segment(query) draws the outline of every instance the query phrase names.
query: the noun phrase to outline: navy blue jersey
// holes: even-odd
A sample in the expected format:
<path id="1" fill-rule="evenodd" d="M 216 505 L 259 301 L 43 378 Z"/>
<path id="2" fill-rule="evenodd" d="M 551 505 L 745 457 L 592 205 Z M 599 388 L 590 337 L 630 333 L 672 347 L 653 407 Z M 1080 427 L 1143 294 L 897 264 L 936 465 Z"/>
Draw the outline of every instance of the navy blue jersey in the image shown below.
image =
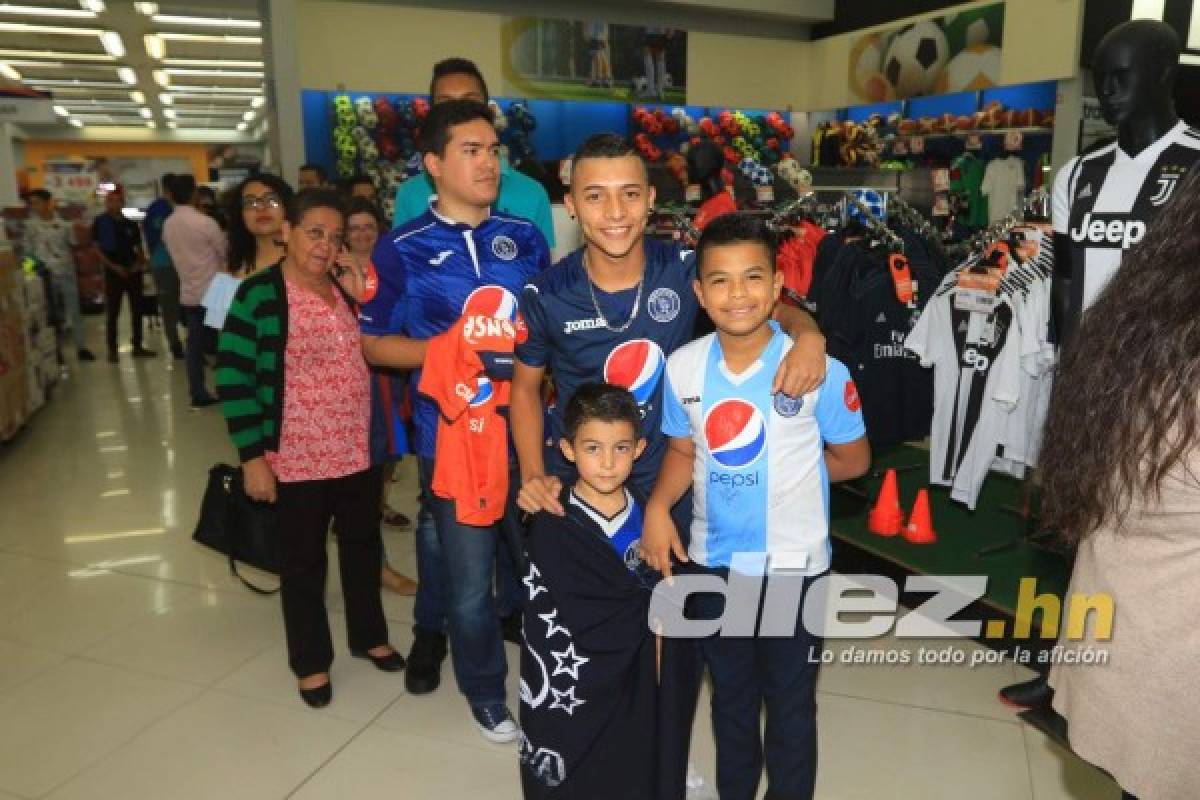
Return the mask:
<path id="1" fill-rule="evenodd" d="M 636 288 L 610 293 L 593 287 L 597 310 L 582 261 L 583 249 L 578 250 L 532 280 L 524 289 L 520 305 L 530 332 L 527 341 L 516 348 L 517 359 L 528 366 L 549 368 L 556 386 L 557 402 L 548 415 L 547 440 L 556 443 L 562 434 L 562 415 L 568 401 L 581 384 L 602 380 L 630 389 L 642 412 L 642 433 L 649 443 L 636 463 L 629 482 L 646 495 L 652 490 L 667 445 L 661 430 L 663 375 L 666 357 L 691 340 L 699 308 L 692 286 L 696 267 L 691 251 L 646 238 L 644 284 L 636 318 L 626 330 L 618 334 L 609 328 L 621 328 L 635 311 Z M 547 471 L 560 476 L 569 482 L 573 472 L 555 445 L 546 449 Z"/>
<path id="2" fill-rule="evenodd" d="M 377 336 L 400 334 L 415 339 L 428 339 L 447 331 L 466 311 L 517 320 L 520 288 L 551 262 L 544 238 L 533 224 L 522 219 L 494 214 L 475 228 L 449 220 L 431 210 L 380 238 L 372 254 L 366 301 L 360 307 L 360 324 L 363 334 Z M 416 453 L 432 459 L 435 451 L 438 410 L 434 401 L 414 393 L 422 372 L 416 369 L 411 377 Z"/>

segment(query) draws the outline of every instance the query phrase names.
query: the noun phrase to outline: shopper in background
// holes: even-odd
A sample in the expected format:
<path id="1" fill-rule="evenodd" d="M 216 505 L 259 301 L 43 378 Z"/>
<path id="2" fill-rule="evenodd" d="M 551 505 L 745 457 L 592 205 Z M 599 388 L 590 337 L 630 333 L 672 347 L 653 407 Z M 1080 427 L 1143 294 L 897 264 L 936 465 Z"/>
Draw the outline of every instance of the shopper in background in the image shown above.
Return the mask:
<path id="1" fill-rule="evenodd" d="M 362 174 L 358 174 L 347 180 L 344 186 L 345 192 L 349 199 L 360 198 L 376 203 L 378 202 L 377 191 L 374 183 L 370 177 Z"/>
<path id="2" fill-rule="evenodd" d="M 542 233 L 551 250 L 555 244 L 553 222 L 549 198 L 544 188 L 535 180 L 515 170 L 506 160 L 502 159 L 499 195 L 495 202 L 495 209 L 501 213 L 532 221 Z M 473 62 L 464 58 L 448 58 L 434 65 L 429 94 L 432 104 L 453 100 L 471 100 L 487 104 L 489 100 L 488 88 L 482 74 Z M 399 226 L 425 213 L 435 192 L 432 180 L 428 174 L 424 173 L 400 184 L 396 194 L 393 225 Z"/>
<path id="3" fill-rule="evenodd" d="M 146 263 L 139 226 L 123 214 L 124 192 L 121 186 L 113 186 L 104 196 L 104 212 L 96 217 L 92 225 L 94 247 L 100 261 L 104 266 L 106 318 L 106 339 L 109 363 L 117 363 L 117 326 L 123 297 L 128 296 L 131 310 L 132 354 L 135 358 L 155 357 L 156 353 L 143 347 L 142 303 L 143 295 L 143 274 Z"/>
<path id="4" fill-rule="evenodd" d="M 202 185 L 197 187 L 193 202 L 196 209 L 213 218 L 223 230 L 227 227 L 227 222 L 218 204 L 215 191 L 212 187 Z"/>
<path id="5" fill-rule="evenodd" d="M 1110 284 L 1086 312 L 1070 346 L 1064 349 L 1052 396 L 1040 466 L 1043 488 L 1042 527 L 1060 532 L 1077 551 L 1068 598 L 1107 599 L 1115 614 L 1108 641 L 1094 614 L 1090 637 L 1058 642 L 1063 649 L 1107 651 L 1108 662 L 1095 665 L 1069 651 L 1052 666 L 1053 707 L 1066 718 L 1071 746 L 1080 756 L 1111 774 L 1130 797 L 1176 800 L 1195 798 L 1200 784 L 1200 695 L 1196 691 L 1196 665 L 1200 660 L 1200 519 L 1200 286 L 1193 271 L 1200 260 L 1200 175 L 1194 170 L 1177 186 L 1175 199 L 1152 221 L 1141 243 L 1129 250 Z"/>
<path id="6" fill-rule="evenodd" d="M 191 205 L 197 188 L 192 175 L 179 174 L 171 181 L 170 192 L 177 207 L 164 224 L 162 237 L 180 280 L 180 301 L 187 329 L 186 362 L 192 409 L 213 405 L 217 400 L 207 391 L 204 370 L 204 360 L 212 335 L 205 325 L 205 310 L 202 300 L 209 285 L 227 259 L 227 243 L 225 235 L 215 221 Z"/>
<path id="7" fill-rule="evenodd" d="M 371 404 L 372 408 L 371 449 L 372 463 L 382 465 L 382 486 L 381 503 L 382 523 L 404 530 L 411 527 L 411 519 L 390 507 L 387 500 L 396 465 L 408 449 L 404 395 L 407 387 L 407 372 L 375 367 L 372 371 Z M 350 198 L 347 213 L 347 252 L 344 257 L 354 260 L 352 267 L 367 275 L 371 254 L 385 224 L 382 214 L 374 202 L 358 197 Z M 404 596 L 415 595 L 417 587 L 416 582 L 392 569 L 385 559 L 382 570 L 382 584 L 391 591 Z"/>
<path id="8" fill-rule="evenodd" d="M 178 334 L 181 322 L 179 278 L 166 247 L 162 240 L 162 231 L 167 218 L 175 210 L 170 194 L 170 186 L 176 175 L 167 172 L 161 177 L 162 195 L 146 208 L 143 229 L 149 254 L 151 274 L 155 284 L 156 296 L 165 334 L 173 357 L 178 360 L 183 359 L 185 354 Z"/>
<path id="9" fill-rule="evenodd" d="M 387 672 L 402 670 L 405 660 L 390 646 L 380 595 L 380 565 L 383 555 L 379 519 L 380 469 L 370 466 L 368 442 L 370 405 L 369 372 L 362 353 L 353 300 L 362 294 L 363 275 L 337 263 L 345 230 L 344 205 L 337 193 L 325 189 L 300 192 L 290 207 L 283 231 L 288 253 L 281 263 L 258 272 L 240 285 L 218 343 L 218 389 L 231 436 L 242 460 L 245 491 L 255 500 L 277 503 L 281 550 L 281 590 L 289 659 L 302 699 L 312 707 L 326 706 L 333 697 L 329 671 L 334 658 L 324 596 L 328 562 L 326 544 L 331 521 L 335 530 L 350 652 Z"/>
<path id="10" fill-rule="evenodd" d="M 71 329 L 77 356 L 80 361 L 93 361 L 95 357 L 85 346 L 76 267 L 72 248 L 76 245 L 72 224 L 56 214 L 54 196 L 46 189 L 35 189 L 29 195 L 30 215 L 25 224 L 23 246 L 25 255 L 34 257 L 46 265 L 52 276 L 54 289 L 63 307 L 65 318 Z M 62 338 L 60 334 L 60 353 Z"/>
<path id="11" fill-rule="evenodd" d="M 302 191 L 306 189 L 321 188 L 325 188 L 328 183 L 328 177 L 324 167 L 318 164 L 310 163 L 306 163 L 299 168 L 297 178 L 297 190 Z"/>
<path id="12" fill-rule="evenodd" d="M 241 279 L 264 267 L 278 263 L 284 256 L 285 250 L 282 237 L 285 210 L 294 193 L 290 185 L 278 176 L 266 173 L 246 178 L 229 193 L 225 214 L 228 220 L 229 251 L 228 256 L 228 271 L 236 278 Z"/>

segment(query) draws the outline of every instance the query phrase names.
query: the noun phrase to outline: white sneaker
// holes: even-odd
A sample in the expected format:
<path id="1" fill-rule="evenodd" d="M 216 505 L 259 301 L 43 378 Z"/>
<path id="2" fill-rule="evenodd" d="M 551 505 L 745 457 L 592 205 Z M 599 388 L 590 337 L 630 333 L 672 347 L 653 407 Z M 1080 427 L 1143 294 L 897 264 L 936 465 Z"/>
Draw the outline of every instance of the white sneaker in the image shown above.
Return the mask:
<path id="1" fill-rule="evenodd" d="M 690 761 L 687 766 L 686 787 L 686 800 L 719 800 L 715 788 L 707 784 L 703 777 Z"/>
<path id="2" fill-rule="evenodd" d="M 517 726 L 506 706 L 501 704 L 472 707 L 472 713 L 483 737 L 494 743 L 508 743 L 516 740 L 519 731 Z"/>

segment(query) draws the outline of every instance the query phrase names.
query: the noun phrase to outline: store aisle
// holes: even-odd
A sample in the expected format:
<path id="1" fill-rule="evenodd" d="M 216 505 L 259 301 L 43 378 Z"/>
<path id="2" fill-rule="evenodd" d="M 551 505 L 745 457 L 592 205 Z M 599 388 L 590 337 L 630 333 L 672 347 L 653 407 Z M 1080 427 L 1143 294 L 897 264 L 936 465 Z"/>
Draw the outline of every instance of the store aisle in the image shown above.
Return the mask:
<path id="1" fill-rule="evenodd" d="M 518 798 L 515 750 L 481 740 L 446 666 L 443 687 L 431 696 L 407 697 L 401 678 L 381 673 L 347 654 L 335 570 L 331 570 L 330 609 L 337 650 L 334 703 L 320 712 L 302 706 L 287 668 L 278 599 L 253 596 L 231 577 L 220 559 L 190 542 L 207 467 L 233 456 L 217 411 L 188 412 L 185 373 L 164 357 L 136 362 L 123 352 L 120 365 L 85 364 L 57 387 L 53 400 L 16 439 L 0 449 L 0 798 L 267 800 L 271 798 Z M 834 666 L 821 674 L 819 798 L 872 798 L 1036 800 L 1117 798 L 1111 782 L 1020 722 L 994 700 L 995 690 L 1021 676 L 1012 668 Z M 394 644 L 404 652 L 410 644 L 411 601 L 384 593 Z M 412 534 L 387 531 L 384 538 L 394 567 L 413 575 Z M 694 761 L 711 781 L 713 751 L 704 707 L 695 737 Z M 395 489 L 392 504 L 413 516 L 414 482 L 409 474 Z M 102 338 L 94 318 L 87 321 L 92 342 Z M 516 675 L 510 675 L 510 701 L 516 709 Z M 894 642 L 852 643 L 885 649 Z M 517 649 L 509 645 L 510 666 L 517 663 Z"/>

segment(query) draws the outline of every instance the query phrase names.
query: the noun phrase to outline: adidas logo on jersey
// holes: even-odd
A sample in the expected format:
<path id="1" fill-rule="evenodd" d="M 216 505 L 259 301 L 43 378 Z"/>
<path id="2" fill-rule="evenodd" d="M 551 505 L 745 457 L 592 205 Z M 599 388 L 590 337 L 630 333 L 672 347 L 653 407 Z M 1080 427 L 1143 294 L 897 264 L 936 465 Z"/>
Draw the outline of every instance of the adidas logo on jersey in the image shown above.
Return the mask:
<path id="1" fill-rule="evenodd" d="M 1089 182 L 1078 194 L 1076 199 L 1085 199 L 1091 197 L 1093 194 L 1092 186 Z"/>
<path id="2" fill-rule="evenodd" d="M 887 322 L 887 318 L 885 313 L 881 312 L 878 316 L 875 321 L 878 324 L 883 324 Z"/>
<path id="3" fill-rule="evenodd" d="M 570 320 L 565 323 L 564 330 L 564 334 L 570 334 L 574 332 L 598 329 L 604 327 L 604 320 L 600 318 L 595 319 L 575 320 Z"/>
<path id="4" fill-rule="evenodd" d="M 1137 243 L 1143 238 L 1146 232 L 1146 222 L 1134 219 L 1127 219 L 1122 215 L 1106 215 L 1087 212 L 1080 222 L 1079 226 L 1070 230 L 1070 236 L 1075 242 L 1086 243 L 1103 247 L 1119 247 L 1124 250 Z"/>

